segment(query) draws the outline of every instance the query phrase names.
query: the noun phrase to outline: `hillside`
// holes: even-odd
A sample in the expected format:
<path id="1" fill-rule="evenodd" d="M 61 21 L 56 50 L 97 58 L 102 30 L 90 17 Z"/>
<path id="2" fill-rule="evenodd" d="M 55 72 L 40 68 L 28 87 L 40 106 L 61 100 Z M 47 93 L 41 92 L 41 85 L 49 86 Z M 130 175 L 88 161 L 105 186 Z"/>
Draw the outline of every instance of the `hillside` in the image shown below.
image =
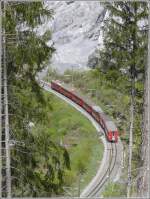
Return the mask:
<path id="1" fill-rule="evenodd" d="M 104 73 L 99 71 L 99 69 L 95 69 L 88 71 L 84 72 L 78 71 L 74 71 L 70 70 L 66 71 L 64 75 L 60 75 L 55 72 L 50 70 L 46 78 L 47 81 L 51 81 L 51 79 L 58 79 L 61 81 L 63 81 L 76 89 L 84 96 L 86 96 L 102 108 L 105 112 L 107 114 L 113 119 L 119 130 L 119 136 L 120 136 L 124 146 L 124 166 L 122 174 L 120 180 L 115 183 L 110 183 L 104 192 L 103 195 L 107 197 L 113 196 L 115 197 L 119 196 L 120 197 L 126 197 L 126 187 L 128 167 L 128 145 L 129 141 L 128 126 L 130 119 L 129 115 L 130 113 L 129 107 L 130 101 L 130 96 L 128 92 L 124 88 L 129 86 L 129 82 L 126 81 L 126 77 L 122 76 L 118 77 L 117 71 L 115 76 L 119 78 L 112 79 L 110 78 L 112 73 Z M 138 176 L 138 170 L 135 169 L 141 166 L 140 160 L 141 140 L 140 119 L 141 121 L 142 116 L 140 111 L 136 116 L 136 124 L 135 128 L 136 134 L 134 134 L 133 162 L 132 165 L 133 170 L 132 177 Z M 143 90 L 143 84 L 138 84 L 136 85 L 139 90 Z M 133 189 L 133 194 L 138 191 L 136 185 L 132 187 Z M 141 103 L 143 99 L 141 97 L 137 97 L 138 102 Z"/>

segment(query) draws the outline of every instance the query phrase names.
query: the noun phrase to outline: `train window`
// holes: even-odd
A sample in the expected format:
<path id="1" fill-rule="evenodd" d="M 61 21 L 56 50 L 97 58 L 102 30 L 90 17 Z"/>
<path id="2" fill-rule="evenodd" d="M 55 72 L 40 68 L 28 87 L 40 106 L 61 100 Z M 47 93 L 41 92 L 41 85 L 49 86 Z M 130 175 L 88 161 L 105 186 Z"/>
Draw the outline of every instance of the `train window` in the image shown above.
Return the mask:
<path id="1" fill-rule="evenodd" d="M 80 104 L 80 100 L 81 101 L 77 96 L 73 94 L 73 97 L 75 98 L 73 98 L 76 103 L 79 104 Z"/>
<path id="2" fill-rule="evenodd" d="M 56 85 L 58 84 L 53 83 L 53 87 L 57 89 L 59 89 L 60 86 Z"/>
<path id="3" fill-rule="evenodd" d="M 76 101 L 76 97 L 73 93 L 72 96 L 72 100 Z"/>
<path id="4" fill-rule="evenodd" d="M 97 112 L 93 111 L 92 114 L 94 118 L 98 121 L 99 121 L 99 116 Z"/>
<path id="5" fill-rule="evenodd" d="M 101 125 L 104 130 L 105 128 L 105 124 L 103 119 L 101 117 L 100 119 L 100 125 Z"/>
<path id="6" fill-rule="evenodd" d="M 88 111 L 89 113 L 91 110 L 90 106 L 85 103 L 82 104 L 84 105 L 82 105 L 84 109 Z"/>
<path id="7" fill-rule="evenodd" d="M 79 97 L 78 99 L 78 104 L 81 105 L 82 103 L 82 101 Z"/>
<path id="8" fill-rule="evenodd" d="M 60 88 L 54 84 L 52 87 L 53 88 L 57 90 Z"/>
<path id="9" fill-rule="evenodd" d="M 82 99 L 81 99 L 74 94 L 69 92 L 70 98 L 72 98 L 73 101 L 79 105 L 83 104 L 82 103 Z"/>
<path id="10" fill-rule="evenodd" d="M 70 93 L 65 89 L 63 89 L 62 92 L 65 96 L 70 97 Z"/>

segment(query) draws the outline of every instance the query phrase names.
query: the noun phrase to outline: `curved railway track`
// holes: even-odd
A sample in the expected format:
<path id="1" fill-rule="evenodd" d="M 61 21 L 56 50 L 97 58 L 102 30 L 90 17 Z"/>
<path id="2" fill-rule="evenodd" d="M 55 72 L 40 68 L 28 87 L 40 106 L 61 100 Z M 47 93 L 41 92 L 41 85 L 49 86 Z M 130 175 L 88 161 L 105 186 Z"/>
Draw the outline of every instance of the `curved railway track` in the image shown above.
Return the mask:
<path id="1" fill-rule="evenodd" d="M 114 177 L 114 180 L 119 173 L 120 176 L 121 172 L 121 170 L 122 164 L 121 166 L 122 158 L 122 150 L 123 148 L 120 140 L 119 138 L 118 143 L 111 143 L 106 141 L 103 135 L 102 140 L 104 144 L 104 153 L 102 161 L 99 169 L 98 170 L 96 175 L 89 184 L 83 191 L 80 196 L 81 197 L 99 197 L 104 187 L 109 180 L 109 179 L 113 180 Z M 45 81 L 40 81 L 41 86 L 46 90 L 54 94 L 58 97 L 65 101 L 76 108 L 79 111 L 87 117 L 92 123 L 98 131 L 101 130 L 102 130 L 99 124 L 84 110 L 76 104 L 66 97 L 59 93 L 51 89 L 49 83 L 43 82 Z M 118 163 L 119 161 L 119 165 L 118 167 Z M 118 152 L 119 150 L 119 154 Z"/>
<path id="2" fill-rule="evenodd" d="M 108 167 L 106 171 L 103 175 L 101 179 L 95 187 L 94 186 L 92 191 L 90 191 L 90 193 L 85 196 L 87 197 L 91 197 L 98 196 L 96 195 L 100 193 L 99 192 L 103 186 L 104 186 L 111 174 L 114 168 L 116 163 L 117 153 L 117 148 L 115 143 L 112 144 L 111 142 L 111 148 L 109 153 L 109 157 L 110 159 Z M 114 155 L 114 160 L 113 158 Z"/>

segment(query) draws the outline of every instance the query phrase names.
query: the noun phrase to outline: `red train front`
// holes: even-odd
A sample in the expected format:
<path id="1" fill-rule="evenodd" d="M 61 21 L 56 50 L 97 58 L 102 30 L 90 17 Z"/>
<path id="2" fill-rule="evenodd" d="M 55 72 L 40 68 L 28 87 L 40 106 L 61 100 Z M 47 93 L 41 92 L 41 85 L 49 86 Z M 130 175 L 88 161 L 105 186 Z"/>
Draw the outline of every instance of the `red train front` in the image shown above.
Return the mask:
<path id="1" fill-rule="evenodd" d="M 118 142 L 118 131 L 109 131 L 107 135 L 108 139 L 108 141 L 113 142 Z"/>
<path id="2" fill-rule="evenodd" d="M 106 122 L 107 130 L 107 137 L 108 141 L 113 142 L 118 142 L 118 133 L 119 135 L 118 130 L 117 128 L 113 122 L 109 120 L 110 121 L 104 121 Z"/>

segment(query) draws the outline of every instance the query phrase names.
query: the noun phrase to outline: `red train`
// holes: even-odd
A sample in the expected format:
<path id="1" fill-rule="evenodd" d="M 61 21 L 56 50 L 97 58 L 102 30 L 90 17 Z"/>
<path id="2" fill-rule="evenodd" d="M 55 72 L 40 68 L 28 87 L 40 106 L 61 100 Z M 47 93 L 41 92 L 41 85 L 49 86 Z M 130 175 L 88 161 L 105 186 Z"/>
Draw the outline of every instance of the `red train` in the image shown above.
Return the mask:
<path id="1" fill-rule="evenodd" d="M 74 92 L 69 91 L 65 88 L 59 83 L 55 81 L 52 81 L 51 84 L 51 88 L 56 91 L 62 94 L 73 101 L 80 106 L 94 118 L 100 125 L 104 131 L 106 136 L 107 140 L 111 142 L 117 142 L 118 140 L 118 131 L 116 127 L 112 121 L 105 115 L 101 109 L 97 107 L 93 107 L 88 104 L 79 97 L 73 93 Z"/>

